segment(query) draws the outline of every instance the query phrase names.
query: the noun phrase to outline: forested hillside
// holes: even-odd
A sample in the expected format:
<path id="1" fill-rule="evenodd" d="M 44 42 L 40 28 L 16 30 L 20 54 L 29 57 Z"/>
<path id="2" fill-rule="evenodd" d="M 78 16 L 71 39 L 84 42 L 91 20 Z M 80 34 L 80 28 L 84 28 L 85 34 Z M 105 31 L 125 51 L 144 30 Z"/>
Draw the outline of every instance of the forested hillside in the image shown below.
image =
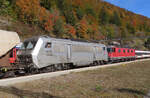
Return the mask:
<path id="1" fill-rule="evenodd" d="M 3 18 L 7 18 L 8 25 L 4 27 L 5 26 L 1 26 L 0 28 L 5 29 L 16 31 L 23 37 L 24 37 L 43 34 L 48 35 L 55 37 L 70 38 L 74 38 L 90 40 L 95 40 L 119 38 L 123 38 L 135 36 L 143 36 L 150 35 L 150 19 L 147 18 L 143 16 L 135 14 L 124 9 L 115 6 L 103 1 L 99 0 L 0 0 L 0 16 Z"/>

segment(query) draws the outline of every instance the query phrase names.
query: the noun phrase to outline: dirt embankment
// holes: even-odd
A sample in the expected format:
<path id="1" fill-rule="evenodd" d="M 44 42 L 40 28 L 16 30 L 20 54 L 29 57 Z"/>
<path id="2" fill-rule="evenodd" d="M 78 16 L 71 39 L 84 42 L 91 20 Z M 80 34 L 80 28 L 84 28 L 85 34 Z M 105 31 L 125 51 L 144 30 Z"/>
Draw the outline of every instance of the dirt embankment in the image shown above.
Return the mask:
<path id="1" fill-rule="evenodd" d="M 10 98 L 22 98 L 26 97 L 29 98 L 107 98 L 105 97 L 114 98 L 142 98 L 142 97 L 147 95 L 147 94 L 150 89 L 150 61 L 141 61 L 143 62 L 139 62 L 128 64 L 123 64 L 119 66 L 107 68 L 102 68 L 97 70 L 81 72 L 77 73 L 72 73 L 68 75 L 65 75 L 51 78 L 38 80 L 19 84 L 14 85 L 7 87 L 0 87 L 0 97 Z"/>

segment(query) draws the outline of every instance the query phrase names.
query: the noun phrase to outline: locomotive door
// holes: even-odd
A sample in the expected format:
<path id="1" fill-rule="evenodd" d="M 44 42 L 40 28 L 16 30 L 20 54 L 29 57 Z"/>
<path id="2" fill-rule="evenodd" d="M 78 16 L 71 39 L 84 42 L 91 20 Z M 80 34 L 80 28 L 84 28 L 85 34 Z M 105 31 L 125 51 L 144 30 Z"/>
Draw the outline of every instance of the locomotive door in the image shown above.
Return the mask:
<path id="1" fill-rule="evenodd" d="M 95 47 L 94 45 L 94 49 L 93 58 L 95 62 L 96 60 L 97 48 L 96 45 Z"/>
<path id="2" fill-rule="evenodd" d="M 71 45 L 69 43 L 67 46 L 67 59 L 69 63 L 71 59 Z"/>

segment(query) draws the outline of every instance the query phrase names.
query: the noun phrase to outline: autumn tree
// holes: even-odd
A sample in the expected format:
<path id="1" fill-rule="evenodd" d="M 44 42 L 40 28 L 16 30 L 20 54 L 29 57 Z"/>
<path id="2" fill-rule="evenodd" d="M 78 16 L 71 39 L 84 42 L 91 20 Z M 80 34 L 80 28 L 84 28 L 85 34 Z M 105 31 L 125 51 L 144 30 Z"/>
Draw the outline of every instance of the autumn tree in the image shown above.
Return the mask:
<path id="1" fill-rule="evenodd" d="M 66 31 L 67 35 L 71 38 L 75 38 L 76 34 L 76 30 L 73 26 L 68 24 L 68 25 L 65 26 Z"/>
<path id="2" fill-rule="evenodd" d="M 85 18 L 83 16 L 83 19 L 79 21 L 80 22 L 76 25 L 77 33 L 77 37 L 82 38 L 88 39 L 87 33 L 88 31 L 88 24 Z"/>
<path id="3" fill-rule="evenodd" d="M 18 13 L 17 11 L 19 17 L 22 21 L 27 22 L 31 24 L 35 23 L 36 22 L 37 22 L 38 17 L 37 17 L 39 13 L 41 6 L 40 8 L 40 4 L 38 0 L 17 0 L 16 3 L 17 6 L 19 10 L 18 9 Z"/>
<path id="4" fill-rule="evenodd" d="M 87 34 L 90 36 L 90 39 L 97 40 L 99 39 L 99 41 L 102 37 L 103 39 L 103 36 L 99 29 L 99 25 L 95 23 L 92 23 L 92 24 L 88 26 L 88 30 Z"/>
<path id="5" fill-rule="evenodd" d="M 51 13 L 48 19 L 44 24 L 44 29 L 47 31 L 52 33 L 54 24 L 54 15 L 52 14 Z"/>

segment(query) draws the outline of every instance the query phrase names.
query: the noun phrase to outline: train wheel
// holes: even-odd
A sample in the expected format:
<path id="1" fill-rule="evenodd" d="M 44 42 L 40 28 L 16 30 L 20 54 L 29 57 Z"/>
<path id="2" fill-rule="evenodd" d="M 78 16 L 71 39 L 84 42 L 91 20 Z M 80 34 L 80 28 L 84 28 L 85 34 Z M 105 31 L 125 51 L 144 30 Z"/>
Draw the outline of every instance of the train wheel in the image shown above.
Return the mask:
<path id="1" fill-rule="evenodd" d="M 16 76 L 14 72 L 13 71 L 9 71 L 7 72 L 6 72 L 4 77 L 6 78 L 11 77 L 15 77 Z"/>
<path id="2" fill-rule="evenodd" d="M 108 62 L 106 61 L 104 61 L 104 64 L 108 64 Z"/>
<path id="3" fill-rule="evenodd" d="M 71 64 L 63 64 L 63 70 L 66 70 L 71 68 L 71 65 L 70 67 Z"/>
<path id="4" fill-rule="evenodd" d="M 28 68 L 27 67 L 26 72 L 29 74 L 36 74 L 41 72 L 36 68 L 33 68 L 32 66 Z"/>
<path id="5" fill-rule="evenodd" d="M 57 64 L 56 66 L 55 64 L 56 70 L 60 71 L 63 70 L 64 70 L 64 64 Z"/>
<path id="6" fill-rule="evenodd" d="M 67 69 L 72 69 L 76 67 L 71 63 L 69 64 L 67 64 Z"/>
<path id="7" fill-rule="evenodd" d="M 104 63 L 104 61 L 100 61 L 100 65 L 103 65 Z"/>
<path id="8" fill-rule="evenodd" d="M 93 61 L 93 64 L 90 65 L 94 66 L 98 65 L 97 61 Z"/>
<path id="9" fill-rule="evenodd" d="M 113 62 L 114 61 L 110 60 L 109 59 L 108 64 L 112 64 Z"/>
<path id="10" fill-rule="evenodd" d="M 49 71 L 52 72 L 56 71 L 55 65 L 51 65 L 49 68 Z"/>

